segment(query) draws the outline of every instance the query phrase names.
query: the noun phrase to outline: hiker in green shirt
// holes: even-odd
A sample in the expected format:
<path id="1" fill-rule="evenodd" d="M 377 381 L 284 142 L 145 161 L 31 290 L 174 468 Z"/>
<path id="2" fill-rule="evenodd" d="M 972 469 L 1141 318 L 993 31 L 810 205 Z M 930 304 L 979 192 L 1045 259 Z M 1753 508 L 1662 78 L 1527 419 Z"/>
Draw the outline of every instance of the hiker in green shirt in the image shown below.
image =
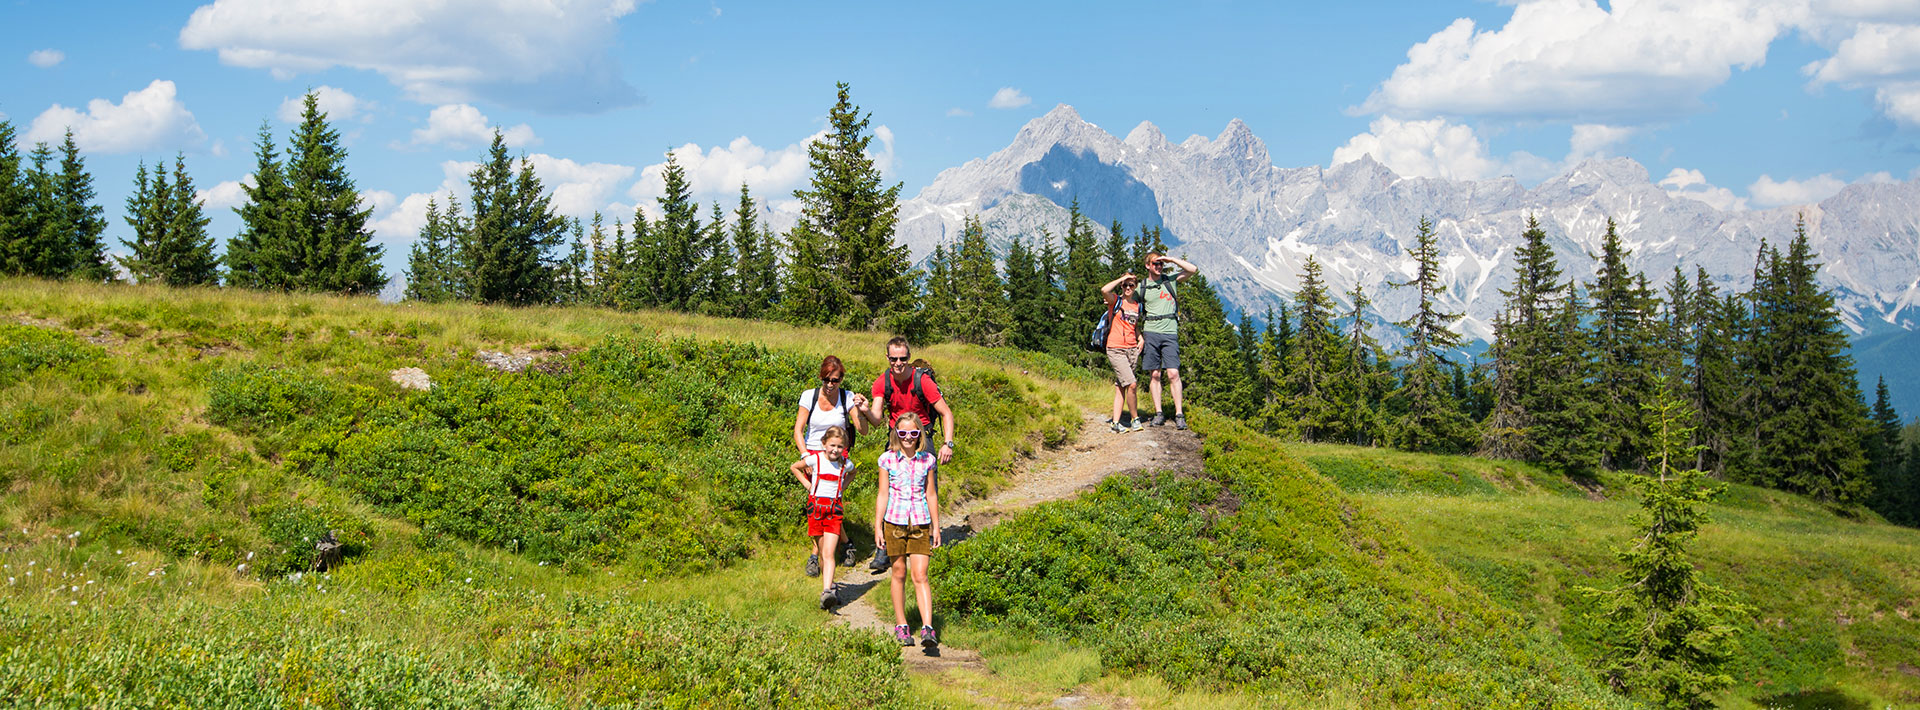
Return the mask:
<path id="1" fill-rule="evenodd" d="M 1145 258 L 1147 273 L 1135 289 L 1143 304 L 1144 313 L 1140 327 L 1143 349 L 1139 366 L 1148 372 L 1148 380 L 1155 413 L 1153 425 L 1164 426 L 1166 417 L 1162 407 L 1162 372 L 1170 382 L 1174 406 L 1176 428 L 1185 429 L 1183 389 L 1179 371 L 1179 361 L 1177 284 L 1185 281 L 1198 271 L 1192 263 L 1176 257 L 1150 253 Z"/>

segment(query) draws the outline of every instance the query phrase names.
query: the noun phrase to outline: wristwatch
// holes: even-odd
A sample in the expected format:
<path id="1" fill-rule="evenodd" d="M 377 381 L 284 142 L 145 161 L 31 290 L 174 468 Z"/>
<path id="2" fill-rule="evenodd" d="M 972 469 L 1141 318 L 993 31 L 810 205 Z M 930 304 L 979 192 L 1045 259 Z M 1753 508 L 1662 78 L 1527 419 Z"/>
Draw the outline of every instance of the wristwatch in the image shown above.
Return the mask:
<path id="1" fill-rule="evenodd" d="M 955 442 L 951 440 L 944 441 L 944 447 L 957 450 L 955 446 Z"/>

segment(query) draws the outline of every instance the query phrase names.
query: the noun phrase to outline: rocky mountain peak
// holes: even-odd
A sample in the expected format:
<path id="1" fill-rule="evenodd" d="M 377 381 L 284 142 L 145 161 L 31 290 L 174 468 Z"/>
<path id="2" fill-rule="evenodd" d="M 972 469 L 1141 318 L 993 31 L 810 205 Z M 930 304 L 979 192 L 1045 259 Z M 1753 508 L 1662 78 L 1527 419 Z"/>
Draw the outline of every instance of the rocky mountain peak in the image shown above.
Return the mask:
<path id="1" fill-rule="evenodd" d="M 1162 131 L 1154 124 L 1149 121 L 1143 121 L 1127 135 L 1124 141 L 1126 145 L 1137 150 L 1164 150 L 1172 146 Z"/>

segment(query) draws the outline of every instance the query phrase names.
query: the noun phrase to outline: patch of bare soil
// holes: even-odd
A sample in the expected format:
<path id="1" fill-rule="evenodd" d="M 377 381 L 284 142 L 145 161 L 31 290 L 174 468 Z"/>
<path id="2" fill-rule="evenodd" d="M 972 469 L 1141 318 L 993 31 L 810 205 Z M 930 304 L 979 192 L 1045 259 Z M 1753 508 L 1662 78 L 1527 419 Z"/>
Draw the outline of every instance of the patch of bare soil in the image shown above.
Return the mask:
<path id="1" fill-rule="evenodd" d="M 961 503 L 956 509 L 943 511 L 943 519 L 957 522 L 942 528 L 943 545 L 963 544 L 969 537 L 1040 503 L 1070 498 L 1092 488 L 1109 476 L 1169 470 L 1198 475 L 1202 464 L 1199 438 L 1191 431 L 1178 430 L 1171 424 L 1138 432 L 1112 433 L 1101 414 L 1083 413 L 1082 428 L 1075 442 L 1053 450 L 1043 450 L 1017 475 L 1011 486 L 985 498 Z M 834 622 L 890 636 L 893 626 L 888 574 L 873 575 L 863 565 L 839 568 L 839 596 L 844 604 L 835 611 Z M 919 646 L 902 647 L 902 663 L 912 671 L 938 675 L 953 671 L 991 672 L 978 652 L 942 643 L 932 649 Z M 1084 697 L 1070 696 L 1062 700 L 1076 699 L 1084 703 Z"/>

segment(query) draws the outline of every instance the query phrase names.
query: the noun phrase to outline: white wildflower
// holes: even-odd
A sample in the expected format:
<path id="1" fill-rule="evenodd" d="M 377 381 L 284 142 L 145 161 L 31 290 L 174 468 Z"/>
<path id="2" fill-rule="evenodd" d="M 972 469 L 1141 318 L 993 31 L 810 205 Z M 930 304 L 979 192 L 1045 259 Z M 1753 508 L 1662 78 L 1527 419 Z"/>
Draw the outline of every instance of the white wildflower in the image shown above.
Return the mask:
<path id="1" fill-rule="evenodd" d="M 243 572 L 247 569 L 248 565 L 244 563 L 237 566 L 236 572 Z"/>
<path id="2" fill-rule="evenodd" d="M 247 555 L 246 559 L 250 561 L 250 560 L 254 558 L 255 553 L 251 551 L 247 554 Z"/>

